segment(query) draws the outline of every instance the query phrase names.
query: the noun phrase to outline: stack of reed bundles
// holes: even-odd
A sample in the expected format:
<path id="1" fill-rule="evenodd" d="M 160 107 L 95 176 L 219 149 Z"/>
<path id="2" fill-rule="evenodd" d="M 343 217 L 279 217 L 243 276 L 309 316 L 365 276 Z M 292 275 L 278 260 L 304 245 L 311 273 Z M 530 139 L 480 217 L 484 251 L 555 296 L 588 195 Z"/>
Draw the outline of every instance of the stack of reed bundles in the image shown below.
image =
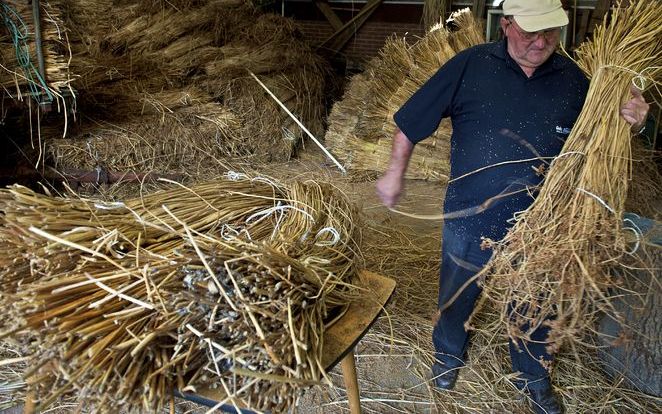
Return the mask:
<path id="1" fill-rule="evenodd" d="M 231 158 L 260 162 L 288 160 L 295 152 L 303 134 L 290 118 L 252 78 L 250 72 L 256 74 L 271 90 L 313 133 L 320 134 L 323 130 L 325 80 L 328 74 L 322 59 L 306 44 L 291 20 L 276 15 L 264 14 L 242 0 L 221 0 L 186 2 L 134 0 L 118 6 L 107 2 L 76 0 L 60 5 L 72 50 L 71 70 L 79 76 L 73 84 L 77 97 L 78 123 L 68 125 L 68 140 L 57 140 L 65 127 L 60 123 L 41 126 L 50 160 L 60 168 L 88 168 L 93 165 L 103 165 L 112 170 L 121 170 L 131 165 L 133 171 L 158 171 L 193 175 L 214 174 L 226 170 L 218 160 Z M 200 170 L 181 163 L 181 151 L 187 152 L 183 158 L 200 160 Z M 154 159 L 157 146 L 162 146 L 158 160 Z M 167 165 L 167 171 L 159 167 L 160 163 Z"/>
<path id="2" fill-rule="evenodd" d="M 623 230 L 623 213 L 632 173 L 632 148 L 630 127 L 620 115 L 620 108 L 631 96 L 630 88 L 634 85 L 659 84 L 660 68 L 658 64 L 662 50 L 659 40 L 662 30 L 659 21 L 662 3 L 638 0 L 613 10 L 611 18 L 596 30 L 593 40 L 585 43 L 577 50 L 578 64 L 592 79 L 583 109 L 560 155 L 551 164 L 541 191 L 530 208 L 520 215 L 515 225 L 504 239 L 496 244 L 493 258 L 482 274 L 486 301 L 494 302 L 500 314 L 501 329 L 505 326 L 510 339 L 527 339 L 533 330 L 543 325 L 551 327 L 546 344 L 552 353 L 565 344 L 578 347 L 594 329 L 595 321 L 600 314 L 606 314 L 623 324 L 622 317 L 614 309 L 611 302 L 628 291 L 622 289 L 622 281 L 609 270 L 617 267 L 625 272 L 631 265 L 626 264 L 636 253 L 641 237 L 637 231 Z M 643 260 L 637 267 L 652 267 Z"/>
<path id="3" fill-rule="evenodd" d="M 336 103 L 329 117 L 326 141 L 331 151 L 341 159 L 350 170 L 384 171 L 390 159 L 391 141 L 396 128 L 393 118 L 394 113 L 447 61 L 460 51 L 477 44 L 484 42 L 482 25 L 475 20 L 469 9 L 454 13 L 451 17 L 455 29 L 446 28 L 440 23 L 431 28 L 425 36 L 412 45 L 406 39 L 394 38 L 388 39 L 378 58 L 374 59 L 363 73 L 352 78 L 342 101 Z M 411 159 L 407 177 L 444 181 L 448 179 L 451 128 L 449 120 L 444 120 L 433 135 L 419 144 Z"/>
<path id="4" fill-rule="evenodd" d="M 324 375 L 321 359 L 325 324 L 359 294 L 350 284 L 360 263 L 354 210 L 344 195 L 331 187 L 311 182 L 279 183 L 267 178 L 229 173 L 226 178 L 189 187 L 180 186 L 122 203 L 106 203 L 74 197 L 51 197 L 17 186 L 0 191 L 0 209 L 3 213 L 0 231 L 2 292 L 0 306 L 4 314 L 1 337 L 11 336 L 22 344 L 24 354 L 30 357 L 25 377 L 29 388 L 37 397 L 38 409 L 44 409 L 61 396 L 75 392 L 82 407 L 102 411 L 133 410 L 156 411 L 171 399 L 173 390 L 193 391 L 203 386 L 219 386 L 229 395 L 225 402 L 232 405 L 241 399 L 254 409 L 282 412 L 294 404 L 302 388 L 319 382 Z"/>
<path id="5" fill-rule="evenodd" d="M 42 48 L 45 73 L 45 85 L 39 82 L 38 75 L 39 66 L 36 52 L 35 29 L 32 6 L 31 2 L 15 0 L 8 0 L 3 3 L 1 12 L 5 19 L 0 26 L 0 81 L 0 88 L 10 97 L 17 100 L 24 100 L 28 91 L 33 90 L 45 93 L 44 86 L 52 93 L 58 96 L 68 90 L 74 76 L 70 73 L 68 43 L 64 27 L 60 0 L 40 1 Z M 27 75 L 24 67 L 29 61 L 31 66 Z M 31 78 L 35 83 L 32 88 L 28 84 Z"/>

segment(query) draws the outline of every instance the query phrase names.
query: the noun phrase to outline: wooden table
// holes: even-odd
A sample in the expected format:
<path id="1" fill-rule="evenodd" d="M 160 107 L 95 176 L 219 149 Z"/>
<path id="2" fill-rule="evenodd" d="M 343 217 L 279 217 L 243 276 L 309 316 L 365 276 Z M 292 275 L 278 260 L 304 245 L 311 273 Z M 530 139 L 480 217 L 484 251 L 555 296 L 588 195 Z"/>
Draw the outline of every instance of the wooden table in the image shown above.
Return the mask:
<path id="1" fill-rule="evenodd" d="M 347 311 L 339 320 L 326 330 L 324 337 L 324 346 L 322 354 L 322 364 L 328 372 L 340 362 L 347 392 L 350 410 L 352 414 L 360 414 L 360 395 L 354 358 L 354 347 L 367 332 L 375 321 L 390 298 L 395 288 L 395 281 L 384 276 L 368 271 L 362 271 L 359 275 L 359 286 L 370 290 L 372 294 L 365 299 L 351 303 Z M 224 400 L 226 396 L 220 389 L 202 389 L 195 393 L 178 393 L 179 396 L 191 401 L 211 407 L 217 406 L 218 401 Z M 227 412 L 237 413 L 233 405 L 223 405 L 220 409 Z M 248 409 L 242 409 L 241 414 L 249 414 L 254 412 Z"/>

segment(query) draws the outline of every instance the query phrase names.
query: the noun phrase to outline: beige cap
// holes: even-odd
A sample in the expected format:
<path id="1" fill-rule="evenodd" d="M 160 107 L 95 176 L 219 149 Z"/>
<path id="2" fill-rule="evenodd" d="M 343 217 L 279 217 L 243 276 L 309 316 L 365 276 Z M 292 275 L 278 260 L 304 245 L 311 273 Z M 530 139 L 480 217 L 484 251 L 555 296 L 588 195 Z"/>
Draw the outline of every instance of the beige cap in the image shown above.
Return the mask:
<path id="1" fill-rule="evenodd" d="M 569 22 L 568 18 L 562 7 L 560 0 L 505 0 L 503 4 L 503 11 L 505 16 L 513 16 L 518 25 L 524 30 L 528 32 L 534 32 L 567 25 Z"/>

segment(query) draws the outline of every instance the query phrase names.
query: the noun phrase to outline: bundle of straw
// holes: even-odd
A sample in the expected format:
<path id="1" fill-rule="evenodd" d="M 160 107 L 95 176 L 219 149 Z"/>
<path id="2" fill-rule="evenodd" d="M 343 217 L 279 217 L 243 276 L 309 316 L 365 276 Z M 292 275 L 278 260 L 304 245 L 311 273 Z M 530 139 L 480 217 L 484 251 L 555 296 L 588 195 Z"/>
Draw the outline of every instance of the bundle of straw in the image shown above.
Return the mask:
<path id="1" fill-rule="evenodd" d="M 48 120 L 39 125 L 46 152 L 57 166 L 80 169 L 101 164 L 112 171 L 123 170 L 129 164 L 134 172 L 147 172 L 154 169 L 166 173 L 185 172 L 191 176 L 216 175 L 226 170 L 224 165 L 228 159 L 239 159 L 246 162 L 285 161 L 295 154 L 304 133 L 249 74 L 254 72 L 286 106 L 316 135 L 322 133 L 325 98 L 324 89 L 328 72 L 323 61 L 305 42 L 293 22 L 280 16 L 264 14 L 247 2 L 239 0 L 188 1 L 181 2 L 142 0 L 126 1 L 120 6 L 98 1 L 73 0 L 58 4 L 71 48 L 70 70 L 79 75 L 71 85 L 76 91 L 77 122 Z M 194 168 L 185 159 L 217 160 Z M 172 98 L 192 94 L 196 97 L 182 105 Z M 14 132 L 19 138 L 30 133 L 29 129 Z M 65 132 L 68 140 L 59 140 Z M 89 146 L 91 136 L 96 145 Z"/>
<path id="2" fill-rule="evenodd" d="M 10 96 L 15 99 L 22 100 L 29 93 L 54 94 L 53 99 L 68 90 L 73 77 L 69 69 L 69 53 L 67 35 L 61 16 L 60 1 L 56 0 L 40 2 L 40 11 L 41 43 L 45 74 L 45 78 L 41 79 L 38 62 L 34 20 L 31 2 L 9 0 L 0 5 L 0 16 L 3 17 L 0 27 L 0 87 Z"/>
<path id="3" fill-rule="evenodd" d="M 436 24 L 440 19 L 443 20 L 450 6 L 450 2 L 446 0 L 425 0 L 423 10 L 423 21 L 426 28 L 428 28 Z"/>
<path id="4" fill-rule="evenodd" d="M 0 208 L 3 212 L 0 243 L 6 253 L 1 261 L 3 292 L 0 305 L 5 313 L 2 338 L 10 335 L 21 341 L 30 360 L 25 377 L 42 410 L 63 394 L 76 391 L 80 403 L 105 412 L 119 409 L 156 411 L 170 399 L 175 388 L 189 392 L 203 385 L 220 386 L 228 396 L 224 403 L 239 404 L 240 400 L 256 410 L 284 411 L 294 403 L 301 388 L 318 382 L 324 374 L 321 359 L 325 323 L 357 295 L 349 283 L 360 261 L 352 210 L 345 197 L 330 187 L 307 182 L 285 186 L 263 177 L 250 178 L 234 172 L 226 178 L 188 188 L 182 186 L 123 203 L 103 203 L 85 199 L 42 196 L 18 185 L 0 192 Z"/>
<path id="5" fill-rule="evenodd" d="M 335 104 L 329 119 L 329 127 L 325 138 L 331 150 L 353 170 L 384 171 L 390 159 L 391 140 L 396 127 L 392 116 L 442 65 L 460 51 L 483 41 L 482 29 L 469 10 L 465 9 L 452 14 L 450 20 L 457 30 L 446 29 L 441 22 L 432 27 L 424 37 L 410 46 L 405 39 L 392 38 L 388 39 L 378 58 L 372 61 L 364 73 L 353 78 L 342 100 Z M 431 137 L 421 143 L 412 157 L 407 174 L 408 178 L 423 178 L 442 181 L 447 180 L 449 172 L 450 137 L 451 131 L 450 122 L 445 120 Z"/>
<path id="6" fill-rule="evenodd" d="M 631 172 L 631 128 L 619 114 L 621 105 L 630 98 L 630 86 L 643 86 L 641 82 L 657 82 L 660 71 L 658 64 L 662 47 L 659 41 L 662 30 L 659 22 L 662 6 L 660 2 L 633 1 L 626 7 L 614 9 L 610 20 L 596 30 L 593 40 L 582 45 L 577 51 L 579 65 L 592 79 L 583 109 L 560 155 L 551 165 L 546 180 L 533 204 L 521 215 L 504 240 L 498 243 L 492 260 L 483 273 L 486 298 L 497 303 L 501 318 L 510 338 L 528 338 L 532 331 L 543 325 L 551 327 L 547 343 L 550 351 L 556 351 L 566 341 L 573 343 L 581 342 L 592 326 L 597 315 L 603 312 L 620 321 L 620 315 L 611 307 L 612 296 L 619 296 L 620 281 L 612 276 L 609 270 L 631 256 L 637 249 L 637 243 L 629 244 L 622 226 L 623 213 Z"/>

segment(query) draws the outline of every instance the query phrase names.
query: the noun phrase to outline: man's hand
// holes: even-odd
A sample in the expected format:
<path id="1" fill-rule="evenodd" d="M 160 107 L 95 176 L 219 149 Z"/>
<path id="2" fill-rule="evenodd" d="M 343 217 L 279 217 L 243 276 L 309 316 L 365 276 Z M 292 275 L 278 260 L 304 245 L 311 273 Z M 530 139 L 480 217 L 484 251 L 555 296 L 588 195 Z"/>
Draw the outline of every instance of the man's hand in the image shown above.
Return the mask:
<path id="1" fill-rule="evenodd" d="M 640 131 L 645 124 L 649 110 L 649 106 L 643 98 L 642 91 L 633 85 L 630 88 L 633 98 L 630 100 L 622 107 L 620 112 L 622 117 L 631 125 L 631 131 L 636 133 Z"/>
<path id="2" fill-rule="evenodd" d="M 384 205 L 390 208 L 394 207 L 399 200 L 402 194 L 404 186 L 403 175 L 389 170 L 377 181 L 376 186 L 377 194 Z"/>

